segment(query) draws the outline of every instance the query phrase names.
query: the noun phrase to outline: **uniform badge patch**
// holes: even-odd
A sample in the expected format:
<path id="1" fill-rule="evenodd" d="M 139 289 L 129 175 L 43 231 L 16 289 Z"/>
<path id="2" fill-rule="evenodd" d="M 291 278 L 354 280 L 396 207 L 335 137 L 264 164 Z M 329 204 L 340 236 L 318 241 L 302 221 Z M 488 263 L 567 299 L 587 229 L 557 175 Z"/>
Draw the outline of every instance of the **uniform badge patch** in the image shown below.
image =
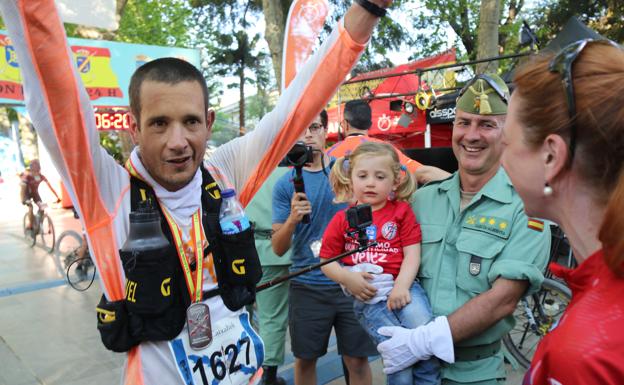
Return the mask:
<path id="1" fill-rule="evenodd" d="M 472 255 L 471 258 L 469 265 L 469 273 L 474 276 L 480 275 L 479 274 L 481 270 L 481 262 L 482 258 L 477 256 Z"/>
<path id="2" fill-rule="evenodd" d="M 544 222 L 540 220 L 532 218 L 529 218 L 528 221 L 528 228 L 539 232 L 543 232 L 544 228 Z"/>
<path id="3" fill-rule="evenodd" d="M 397 234 L 398 229 L 398 225 L 395 222 L 391 221 L 390 222 L 386 222 L 382 227 L 381 232 L 383 237 L 388 240 L 391 240 L 395 238 Z"/>

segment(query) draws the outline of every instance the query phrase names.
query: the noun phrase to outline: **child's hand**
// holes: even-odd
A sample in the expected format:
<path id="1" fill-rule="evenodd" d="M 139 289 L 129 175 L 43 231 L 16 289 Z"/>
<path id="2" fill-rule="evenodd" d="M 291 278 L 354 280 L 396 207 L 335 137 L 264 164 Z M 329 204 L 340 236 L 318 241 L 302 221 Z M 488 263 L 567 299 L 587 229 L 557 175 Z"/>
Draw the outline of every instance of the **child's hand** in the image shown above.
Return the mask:
<path id="1" fill-rule="evenodd" d="M 388 297 L 387 303 L 388 309 L 393 310 L 399 310 L 411 302 L 411 297 L 408 289 L 398 286 L 400 285 L 395 285 Z"/>
<path id="2" fill-rule="evenodd" d="M 376 293 L 377 289 L 367 281 L 373 278 L 370 273 L 364 272 L 347 272 L 343 284 L 346 288 L 354 297 L 363 302 L 368 300 L 374 297 Z"/>

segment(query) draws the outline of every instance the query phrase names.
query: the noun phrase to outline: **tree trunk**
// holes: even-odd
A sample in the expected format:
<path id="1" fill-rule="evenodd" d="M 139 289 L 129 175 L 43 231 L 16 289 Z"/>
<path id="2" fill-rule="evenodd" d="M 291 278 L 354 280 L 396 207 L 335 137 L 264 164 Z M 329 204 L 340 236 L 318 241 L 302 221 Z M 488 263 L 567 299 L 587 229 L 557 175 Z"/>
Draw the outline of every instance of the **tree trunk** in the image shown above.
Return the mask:
<path id="1" fill-rule="evenodd" d="M 265 17 L 265 39 L 268 44 L 274 70 L 278 90 L 281 90 L 281 81 L 283 46 L 286 20 L 289 8 L 293 0 L 262 0 L 264 19 Z"/>
<path id="2" fill-rule="evenodd" d="M 493 57 L 498 55 L 498 33 L 500 14 L 500 0 L 481 0 L 480 13 L 480 19 L 477 40 L 477 59 Z M 495 72 L 498 66 L 497 62 L 478 63 L 476 73 Z"/>
<path id="3" fill-rule="evenodd" d="M 245 133 L 245 91 L 244 93 L 245 78 L 244 71 L 245 67 L 243 62 L 240 67 L 239 76 L 239 132 L 239 136 L 243 136 Z"/>

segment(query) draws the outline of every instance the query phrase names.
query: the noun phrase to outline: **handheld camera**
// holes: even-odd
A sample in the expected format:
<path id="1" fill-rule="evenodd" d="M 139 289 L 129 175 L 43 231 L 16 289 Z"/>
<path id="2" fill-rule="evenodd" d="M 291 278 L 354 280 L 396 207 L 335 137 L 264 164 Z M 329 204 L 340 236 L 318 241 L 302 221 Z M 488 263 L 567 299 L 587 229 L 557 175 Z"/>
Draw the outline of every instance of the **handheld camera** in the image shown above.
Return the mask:
<path id="1" fill-rule="evenodd" d="M 294 187 L 296 192 L 301 192 L 305 193 L 304 182 L 302 174 L 302 168 L 307 164 L 313 162 L 314 156 L 312 147 L 306 145 L 302 142 L 297 142 L 290 151 L 286 154 L 286 161 L 289 165 L 295 167 L 296 175 L 293 181 Z M 307 213 L 302 219 L 302 223 L 310 223 L 310 217 Z"/>
<path id="2" fill-rule="evenodd" d="M 346 212 L 346 216 L 350 230 L 353 229 L 348 234 L 355 237 L 357 235 L 358 244 L 363 247 L 368 244 L 368 238 L 366 232 L 367 227 L 372 224 L 372 209 L 370 204 L 362 204 L 349 208 Z"/>
<path id="3" fill-rule="evenodd" d="M 357 238 L 360 247 L 356 249 L 346 251 L 341 254 L 328 259 L 324 259 L 319 263 L 307 266 L 290 274 L 273 279 L 260 285 L 256 289 L 257 292 L 267 289 L 280 283 L 313 270 L 333 262 L 339 261 L 343 258 L 358 252 L 362 252 L 368 248 L 377 245 L 376 241 L 369 242 L 366 232 L 366 230 L 372 223 L 372 210 L 370 204 L 363 204 L 350 208 L 346 211 L 346 215 L 350 231 L 347 232 L 348 235 Z"/>

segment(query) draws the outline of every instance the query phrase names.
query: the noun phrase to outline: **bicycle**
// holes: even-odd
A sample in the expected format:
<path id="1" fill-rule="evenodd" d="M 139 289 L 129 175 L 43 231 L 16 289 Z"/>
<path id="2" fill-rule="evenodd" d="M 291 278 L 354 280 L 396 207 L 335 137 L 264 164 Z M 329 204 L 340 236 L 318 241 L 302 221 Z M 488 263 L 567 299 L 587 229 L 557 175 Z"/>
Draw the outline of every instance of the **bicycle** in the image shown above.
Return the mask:
<path id="1" fill-rule="evenodd" d="M 516 323 L 513 329 L 503 337 L 503 343 L 507 350 L 523 368 L 528 369 L 539 342 L 559 321 L 571 298 L 571 290 L 560 280 L 553 278 L 552 273 L 547 269 L 545 273 L 545 279 L 539 291 L 531 295 L 526 296 L 521 299 L 514 313 Z M 568 258 L 563 263 L 569 267 L 573 267 L 575 263 L 564 233 L 556 226 L 552 231 L 552 237 L 553 241 L 548 264 L 559 261 L 563 255 Z"/>
<path id="2" fill-rule="evenodd" d="M 29 212 L 25 213 L 23 219 L 23 229 L 24 235 L 31 248 L 36 244 L 37 236 L 40 236 L 44 249 L 46 249 L 48 253 L 52 253 L 54 251 L 55 243 L 55 232 L 53 223 L 51 217 L 44 211 L 48 206 L 44 203 L 36 203 L 37 207 L 37 213 L 33 215 L 34 221 L 30 222 L 30 213 L 32 209 L 33 201 L 31 200 L 26 203 L 29 208 Z"/>
<path id="3" fill-rule="evenodd" d="M 96 272 L 96 268 L 91 257 L 86 240 L 83 236 L 72 230 L 67 230 L 60 235 L 56 247 L 56 263 L 60 272 L 64 276 L 71 287 L 79 291 L 85 291 L 91 286 L 95 278 Z"/>

